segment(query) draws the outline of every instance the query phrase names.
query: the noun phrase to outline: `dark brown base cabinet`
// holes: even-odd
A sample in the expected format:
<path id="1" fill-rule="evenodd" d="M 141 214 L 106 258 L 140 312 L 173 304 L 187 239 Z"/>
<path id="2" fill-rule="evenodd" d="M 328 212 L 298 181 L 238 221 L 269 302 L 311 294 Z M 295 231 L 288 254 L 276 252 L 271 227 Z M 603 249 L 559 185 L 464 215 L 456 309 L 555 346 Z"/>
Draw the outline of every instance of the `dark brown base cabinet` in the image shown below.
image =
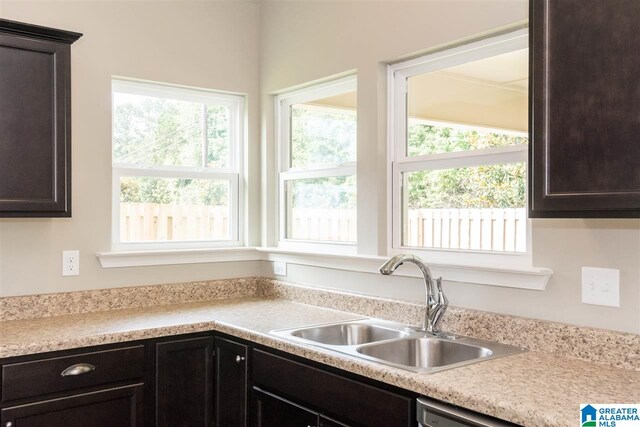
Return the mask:
<path id="1" fill-rule="evenodd" d="M 322 366 L 313 366 L 305 361 L 296 361 L 289 357 L 254 348 L 252 352 L 252 373 L 254 426 L 262 426 L 266 427 L 280 425 L 286 426 L 290 417 L 308 420 L 306 424 L 290 424 L 306 426 L 334 426 L 346 425 L 354 427 L 407 427 L 416 425 L 415 395 L 405 391 L 391 390 L 391 386 L 373 385 L 347 377 Z"/>
<path id="2" fill-rule="evenodd" d="M 2 372 L 0 402 L 1 427 L 161 427 L 244 427 L 249 426 L 272 427 L 415 427 L 415 394 L 238 339 L 206 333 L 199 333 L 141 341 L 10 358 L 0 360 Z"/>
<path id="3" fill-rule="evenodd" d="M 255 427 L 348 427 L 347 425 L 327 418 L 316 412 L 277 396 L 254 387 L 253 390 L 253 399 L 254 405 L 253 410 Z"/>
<path id="4" fill-rule="evenodd" d="M 156 343 L 156 427 L 172 427 L 213 426 L 213 391 L 214 377 L 213 370 L 214 348 L 214 340 L 212 336 L 174 340 Z"/>
<path id="5" fill-rule="evenodd" d="M 121 427 L 143 427 L 143 384 L 136 385 L 114 388 L 33 403 L 10 408 L 2 409 L 1 426 L 6 427 L 112 427 L 116 426 Z"/>
<path id="6" fill-rule="evenodd" d="M 216 376 L 215 386 L 216 426 L 224 426 L 245 427 L 247 423 L 247 407 L 249 364 L 249 346 L 222 338 L 217 337 L 215 340 Z"/>

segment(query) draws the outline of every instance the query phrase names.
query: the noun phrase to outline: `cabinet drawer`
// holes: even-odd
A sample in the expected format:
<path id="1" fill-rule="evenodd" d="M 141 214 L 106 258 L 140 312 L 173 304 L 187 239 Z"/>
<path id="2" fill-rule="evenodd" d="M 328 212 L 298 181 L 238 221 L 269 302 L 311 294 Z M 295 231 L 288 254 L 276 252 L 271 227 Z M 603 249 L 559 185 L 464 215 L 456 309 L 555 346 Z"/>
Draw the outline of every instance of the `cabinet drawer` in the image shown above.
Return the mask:
<path id="1" fill-rule="evenodd" d="M 51 393 L 67 391 L 122 381 L 142 378 L 144 371 L 144 345 L 129 347 L 32 361 L 19 363 L 7 364 L 2 366 L 2 402 L 44 395 Z"/>
<path id="2" fill-rule="evenodd" d="M 143 384 L 136 384 L 130 386 L 120 387 L 74 395 L 67 397 L 53 399 L 2 409 L 0 415 L 2 426 L 31 427 L 68 427 L 72 426 L 111 427 L 143 427 Z"/>
<path id="3" fill-rule="evenodd" d="M 259 350 L 254 349 L 252 355 L 252 378 L 254 384 L 317 410 L 323 415 L 342 420 L 350 424 L 371 427 L 413 426 L 415 417 L 413 399 L 346 378 L 297 362 Z"/>

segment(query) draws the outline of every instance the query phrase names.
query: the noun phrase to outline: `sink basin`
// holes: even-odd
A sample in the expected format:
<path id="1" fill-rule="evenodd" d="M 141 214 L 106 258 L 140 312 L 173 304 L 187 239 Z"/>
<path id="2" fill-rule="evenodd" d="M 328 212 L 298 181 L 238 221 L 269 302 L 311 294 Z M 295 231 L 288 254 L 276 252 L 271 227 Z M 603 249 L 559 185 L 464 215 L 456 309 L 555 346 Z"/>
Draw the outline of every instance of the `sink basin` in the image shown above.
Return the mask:
<path id="1" fill-rule="evenodd" d="M 393 364 L 408 367 L 422 369 L 436 368 L 488 357 L 494 352 L 487 348 L 443 339 L 428 337 L 406 339 L 360 347 L 356 350 L 360 354 L 385 361 Z"/>
<path id="2" fill-rule="evenodd" d="M 386 340 L 403 338 L 410 335 L 406 332 L 387 328 L 379 326 L 360 323 L 345 323 L 341 324 L 337 324 L 314 327 L 296 330 L 290 333 L 292 336 L 322 344 L 335 345 L 356 345 Z"/>
<path id="3" fill-rule="evenodd" d="M 524 352 L 526 349 L 509 345 L 462 336 L 428 333 L 409 328 L 405 325 L 376 319 L 362 319 L 336 323 L 270 331 L 272 335 L 305 344 L 319 347 L 369 361 L 421 373 L 431 373 L 464 365 Z"/>

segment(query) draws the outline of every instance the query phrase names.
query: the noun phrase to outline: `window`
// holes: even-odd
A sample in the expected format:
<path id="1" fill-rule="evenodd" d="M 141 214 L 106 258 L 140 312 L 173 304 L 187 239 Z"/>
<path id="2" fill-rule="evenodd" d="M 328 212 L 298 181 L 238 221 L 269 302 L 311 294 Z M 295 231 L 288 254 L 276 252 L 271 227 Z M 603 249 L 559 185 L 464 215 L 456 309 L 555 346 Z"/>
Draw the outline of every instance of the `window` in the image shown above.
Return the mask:
<path id="1" fill-rule="evenodd" d="M 356 77 L 348 77 L 278 97 L 279 195 L 279 246 L 299 247 L 309 242 L 353 246 L 356 241 L 356 166 L 357 124 Z"/>
<path id="2" fill-rule="evenodd" d="M 236 246 L 242 243 L 241 209 L 242 193 L 241 174 L 243 97 L 199 90 L 122 80 L 112 80 L 113 239 L 115 249 L 138 249 Z"/>
<path id="3" fill-rule="evenodd" d="M 389 80 L 391 85 L 390 124 L 392 207 L 391 250 L 429 250 L 464 252 L 515 254 L 528 252 L 528 225 L 526 207 L 526 176 L 528 133 L 528 55 L 526 30 L 486 39 L 390 66 Z"/>

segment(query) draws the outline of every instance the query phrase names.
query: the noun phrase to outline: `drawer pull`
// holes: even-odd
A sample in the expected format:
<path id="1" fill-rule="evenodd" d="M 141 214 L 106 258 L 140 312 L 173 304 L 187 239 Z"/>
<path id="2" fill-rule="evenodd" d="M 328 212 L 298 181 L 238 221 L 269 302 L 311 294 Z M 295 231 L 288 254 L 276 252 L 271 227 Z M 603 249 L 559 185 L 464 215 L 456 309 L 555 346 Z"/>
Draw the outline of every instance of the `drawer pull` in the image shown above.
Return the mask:
<path id="1" fill-rule="evenodd" d="M 95 366 L 90 364 L 82 363 L 81 364 L 77 364 L 70 366 L 63 371 L 62 370 L 61 376 L 65 377 L 68 376 L 74 376 L 86 374 L 95 370 Z"/>

